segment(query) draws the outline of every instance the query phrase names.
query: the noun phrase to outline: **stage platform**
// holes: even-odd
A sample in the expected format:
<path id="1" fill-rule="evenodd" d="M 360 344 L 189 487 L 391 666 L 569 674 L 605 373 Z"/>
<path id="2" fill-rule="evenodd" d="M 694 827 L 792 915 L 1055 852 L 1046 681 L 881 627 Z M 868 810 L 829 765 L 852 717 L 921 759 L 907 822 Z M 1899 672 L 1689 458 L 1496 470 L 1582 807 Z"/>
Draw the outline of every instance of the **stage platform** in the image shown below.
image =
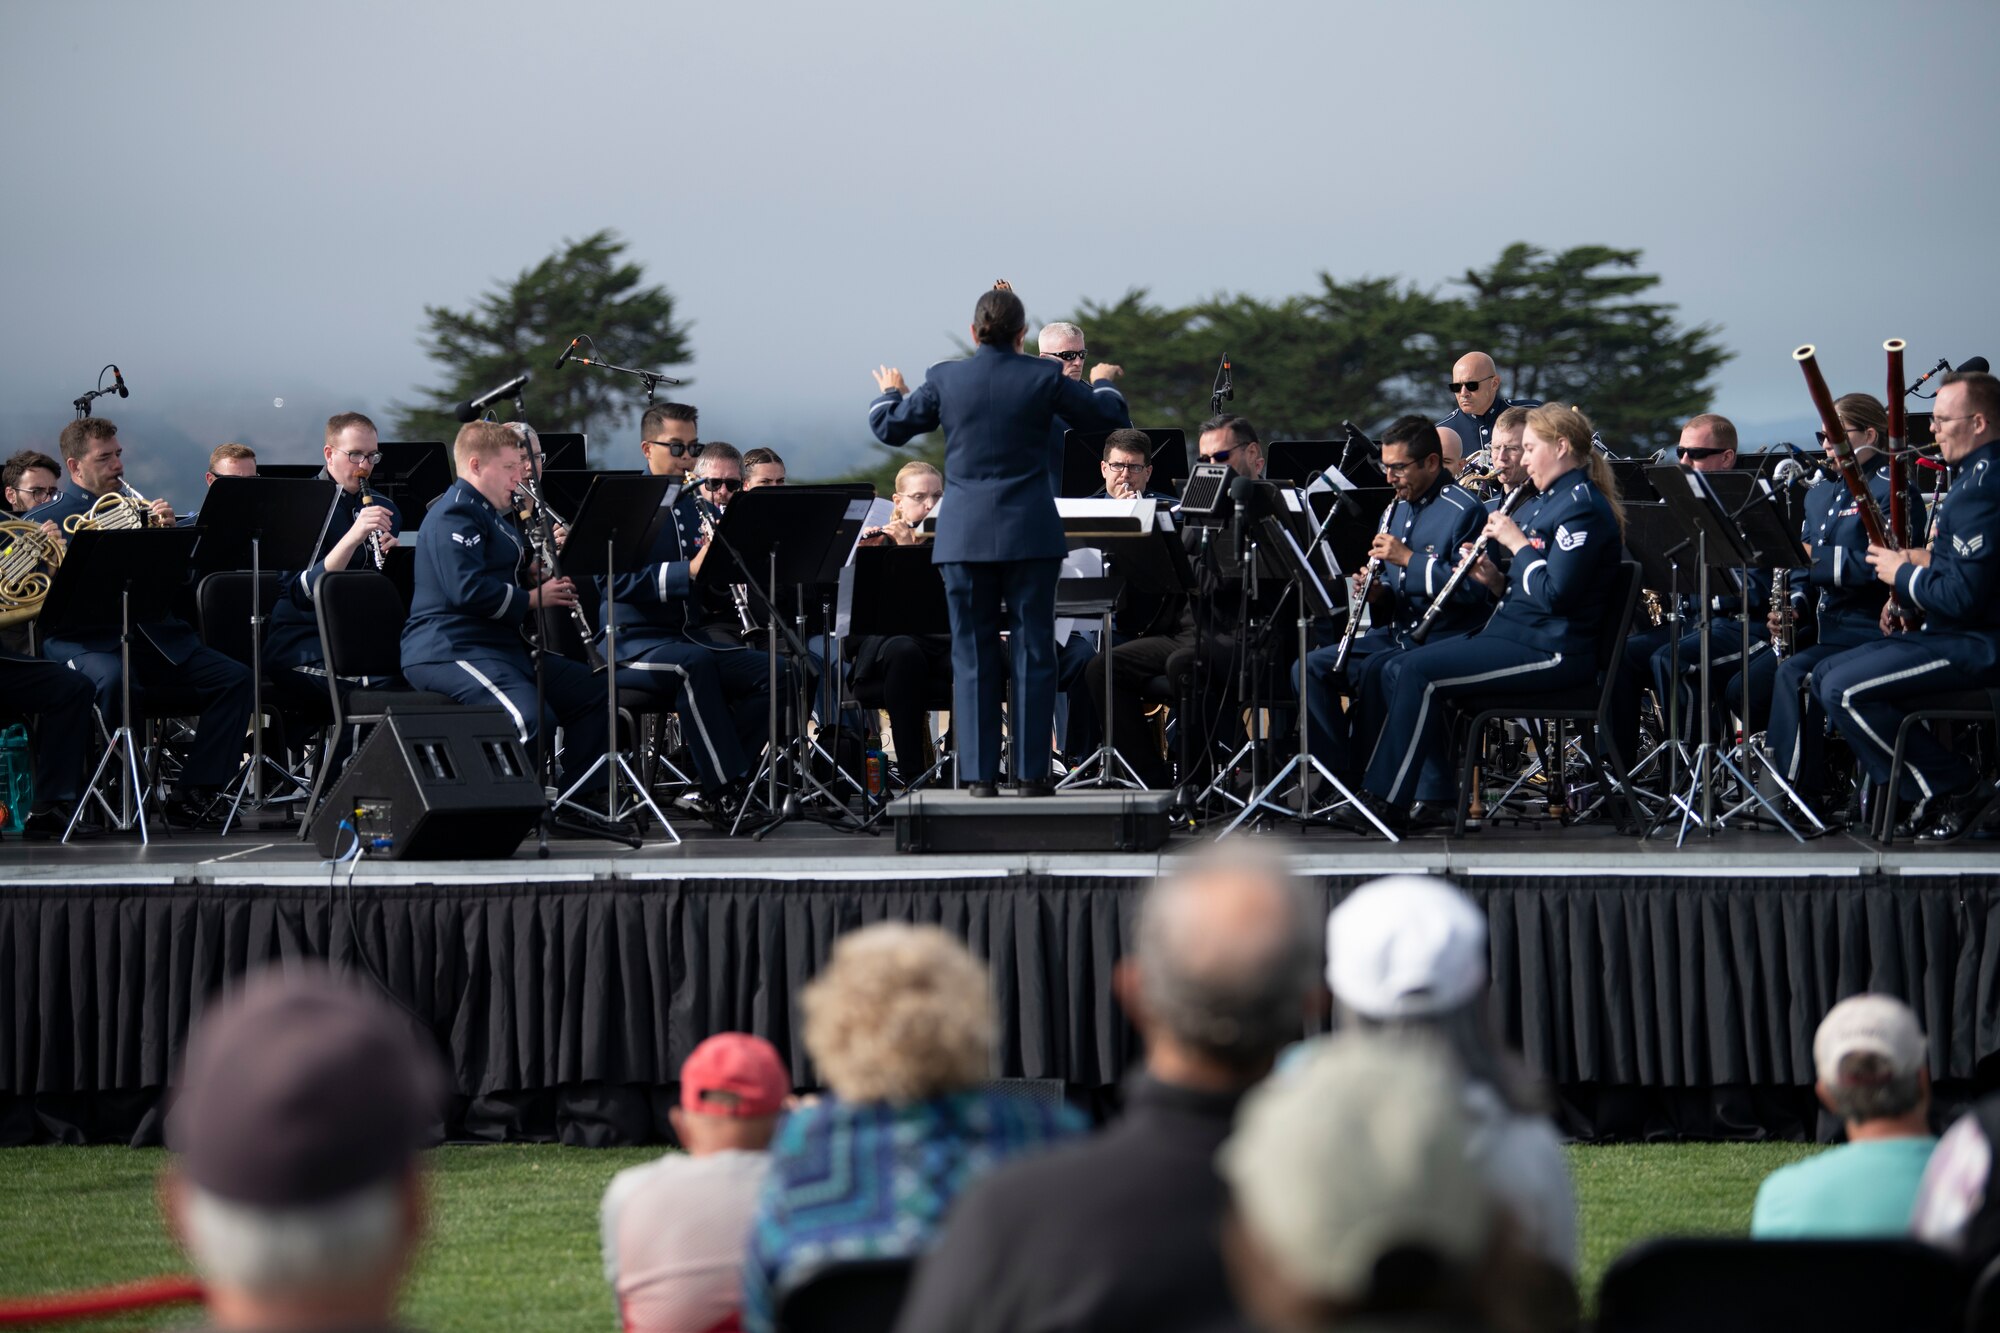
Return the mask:
<path id="1" fill-rule="evenodd" d="M 815 1084 L 796 1029 L 794 999 L 840 933 L 883 918 L 931 922 L 957 933 L 992 964 L 1001 1019 L 999 1074 L 1061 1080 L 1084 1103 L 1107 1103 L 1138 1052 L 1108 985 L 1145 883 L 1210 840 L 1179 834 L 1160 853 L 897 854 L 891 832 L 872 837 L 789 824 L 761 843 L 723 837 L 685 820 L 681 846 L 624 847 L 561 838 L 541 860 L 531 840 L 508 861 L 328 863 L 283 832 L 96 839 L 77 845 L 0 843 L 0 1141 L 158 1141 L 162 1096 L 191 1022 L 211 995 L 253 966 L 316 956 L 386 989 L 448 1052 L 456 1093 L 448 1130 L 455 1137 L 609 1143 L 660 1139 L 680 1059 L 710 1031 L 760 1031 L 786 1052 L 799 1087 Z M 1949 1097 L 1987 1085 L 2000 1070 L 2000 844 L 1885 849 L 1840 833 L 1800 846 L 1782 835 L 1732 830 L 1674 845 L 1585 828 L 1498 828 L 1391 844 L 1323 830 L 1244 837 L 1290 862 L 1323 909 L 1365 879 L 1394 872 L 1438 873 L 1459 882 L 1488 913 L 1496 1013 L 1505 1032 L 1555 1090 L 1564 1127 L 1584 1138 L 1821 1136 L 1810 1089 L 1812 1028 L 1837 998 L 1866 989 L 1896 993 L 1916 1005 L 1931 1040 L 1934 1076 Z"/>

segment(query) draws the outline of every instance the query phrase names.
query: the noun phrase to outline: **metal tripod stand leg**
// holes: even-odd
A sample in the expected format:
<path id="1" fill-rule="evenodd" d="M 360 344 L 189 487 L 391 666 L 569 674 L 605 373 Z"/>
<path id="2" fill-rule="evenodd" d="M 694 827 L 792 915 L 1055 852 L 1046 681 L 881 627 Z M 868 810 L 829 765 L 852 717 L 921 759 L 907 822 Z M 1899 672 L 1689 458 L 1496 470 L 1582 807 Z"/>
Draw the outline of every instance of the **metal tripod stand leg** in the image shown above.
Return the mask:
<path id="1" fill-rule="evenodd" d="M 606 808 L 601 818 L 614 825 L 645 809 L 657 820 L 671 845 L 681 845 L 681 838 L 614 742 L 613 748 L 601 755 L 558 796 L 554 809 L 572 808 L 593 819 L 599 817 L 599 813 L 575 798 L 576 794 L 608 764 L 612 766 L 606 782 Z M 620 778 L 631 788 L 629 797 L 620 799 Z"/>
<path id="2" fill-rule="evenodd" d="M 1740 767 L 1725 754 L 1721 761 L 1725 768 L 1736 776 L 1746 794 L 1742 800 L 1718 816 L 1717 823 L 1724 824 L 1736 815 L 1758 806 L 1801 845 L 1808 840 L 1784 815 L 1779 806 L 1759 788 L 1751 776 L 1759 764 L 1779 787 L 1784 798 L 1803 815 L 1813 828 L 1815 837 L 1828 831 L 1826 826 L 1778 771 L 1761 746 L 1746 737 L 1744 744 L 1746 767 Z"/>

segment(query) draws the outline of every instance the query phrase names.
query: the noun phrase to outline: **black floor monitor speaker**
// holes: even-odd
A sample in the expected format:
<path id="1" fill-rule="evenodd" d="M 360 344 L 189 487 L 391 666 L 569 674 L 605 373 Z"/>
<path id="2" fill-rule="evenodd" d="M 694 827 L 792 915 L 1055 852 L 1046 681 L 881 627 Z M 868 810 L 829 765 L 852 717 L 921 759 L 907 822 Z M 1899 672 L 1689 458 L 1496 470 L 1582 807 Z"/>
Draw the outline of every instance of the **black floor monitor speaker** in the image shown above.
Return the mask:
<path id="1" fill-rule="evenodd" d="M 538 818 L 546 800 L 529 750 L 520 742 L 510 716 L 498 708 L 430 707 L 390 711 L 358 749 L 314 824 L 314 842 L 329 859 L 351 852 L 358 836 L 367 855 L 404 859 L 498 859 L 511 856 Z"/>

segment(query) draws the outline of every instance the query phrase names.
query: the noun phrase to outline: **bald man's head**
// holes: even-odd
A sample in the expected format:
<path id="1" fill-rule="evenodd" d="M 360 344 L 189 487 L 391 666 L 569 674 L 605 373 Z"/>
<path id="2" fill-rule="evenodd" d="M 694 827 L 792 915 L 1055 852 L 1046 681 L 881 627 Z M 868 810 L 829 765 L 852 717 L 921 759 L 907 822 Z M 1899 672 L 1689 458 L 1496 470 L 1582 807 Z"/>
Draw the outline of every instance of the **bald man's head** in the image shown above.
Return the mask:
<path id="1" fill-rule="evenodd" d="M 1464 466 L 1464 443 L 1455 429 L 1447 426 L 1437 427 L 1444 470 L 1449 478 L 1455 479 L 1462 474 Z"/>
<path id="2" fill-rule="evenodd" d="M 1151 889 L 1141 908 L 1132 957 L 1148 1043 L 1164 1037 L 1214 1063 L 1234 1070 L 1260 1072 L 1284 1045 L 1298 1036 L 1306 997 L 1314 983 L 1317 939 L 1303 895 L 1277 864 L 1245 853 L 1239 844 L 1227 859 L 1209 856 Z"/>
<path id="3" fill-rule="evenodd" d="M 1499 388 L 1497 368 L 1492 358 L 1484 352 L 1469 352 L 1459 358 L 1452 369 L 1451 384 L 1457 407 L 1468 415 L 1479 416 L 1490 408 Z"/>

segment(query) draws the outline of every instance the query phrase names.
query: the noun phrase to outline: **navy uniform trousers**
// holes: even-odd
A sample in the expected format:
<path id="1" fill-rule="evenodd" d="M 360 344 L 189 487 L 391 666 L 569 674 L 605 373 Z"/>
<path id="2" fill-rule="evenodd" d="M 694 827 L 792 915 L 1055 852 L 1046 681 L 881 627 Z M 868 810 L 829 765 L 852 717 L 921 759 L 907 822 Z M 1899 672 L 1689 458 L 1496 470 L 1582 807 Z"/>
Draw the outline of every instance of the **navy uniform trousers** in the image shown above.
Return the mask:
<path id="1" fill-rule="evenodd" d="M 250 670 L 217 650 L 201 646 L 176 663 L 149 643 L 142 627 L 134 632 L 132 651 L 134 705 L 181 707 L 198 714 L 193 742 L 183 756 L 181 783 L 195 787 L 218 787 L 228 782 L 240 764 L 252 701 Z M 115 646 L 104 651 L 66 642 L 44 644 L 44 655 L 83 675 L 94 688 L 96 706 L 110 725 L 117 726 L 121 707 L 121 657 Z"/>
<path id="2" fill-rule="evenodd" d="M 1452 800 L 1457 791 L 1444 706 L 1460 699 L 1503 700 L 1511 694 L 1540 694 L 1548 691 L 1595 686 L 1598 671 L 1589 655 L 1546 651 L 1494 635 L 1476 634 L 1448 641 L 1429 643 L 1394 655 L 1396 667 L 1389 691 L 1385 723 L 1363 779 L 1366 788 L 1395 806 L 1414 800 L 1441 802 Z"/>
<path id="3" fill-rule="evenodd" d="M 768 729 L 768 663 L 765 653 L 739 648 L 720 648 L 648 627 L 630 628 L 621 625 L 617 642 L 622 661 L 617 673 L 619 687 L 658 693 L 673 698 L 683 734 L 702 782 L 727 783 L 749 776 L 750 756 L 761 751 Z M 781 689 L 786 674 L 781 666 Z"/>
<path id="4" fill-rule="evenodd" d="M 91 713 L 95 692 L 90 678 L 59 664 L 0 653 L 0 695 L 5 695 L 7 711 L 38 716 L 34 750 L 35 799 L 38 804 L 52 802 L 71 803 L 81 797 L 86 765 L 91 754 Z"/>
<path id="5" fill-rule="evenodd" d="M 1805 795 L 1816 796 L 1824 793 L 1826 716 L 1811 690 L 1819 664 L 1863 646 L 1854 642 L 1820 642 L 1779 660 L 1769 655 L 1759 657 L 1751 666 L 1752 708 L 1761 689 L 1769 699 L 1766 749 L 1784 780 Z"/>
<path id="6" fill-rule="evenodd" d="M 1013 768 L 1015 777 L 1036 781 L 1047 776 L 1058 678 L 1054 629 L 1056 592 L 1062 561 L 1060 557 L 1006 561 L 939 561 L 937 566 L 945 588 L 950 619 L 954 709 L 953 728 L 961 783 L 994 783 L 999 777 L 1003 677 L 1011 677 L 1015 744 Z M 1008 633 L 1009 662 L 1003 665 L 999 634 L 1004 626 Z"/>
<path id="7" fill-rule="evenodd" d="M 539 714 L 535 707 L 536 684 L 532 665 L 525 653 L 518 657 L 477 655 L 442 663 L 406 663 L 403 675 L 414 689 L 440 692 L 467 706 L 501 707 L 510 717 L 524 745 L 532 750 L 540 735 L 561 726 L 565 742 L 559 764 L 563 774 L 573 779 L 607 749 L 606 703 L 602 681 L 587 666 L 552 653 L 544 654 L 544 696 Z"/>
<path id="8" fill-rule="evenodd" d="M 1897 732 L 1904 715 L 1927 699 L 1942 693 L 1985 686 L 1995 680 L 1993 644 L 1988 636 L 1972 631 L 1917 631 L 1842 652 L 1822 662 L 1813 673 L 1814 698 L 1848 742 L 1870 781 L 1887 784 Z M 1913 728 L 1905 750 L 1905 766 L 1898 778 L 1900 799 L 1915 800 L 1962 790 L 1979 776 L 1968 759 L 1943 747 L 1926 728 Z"/>

